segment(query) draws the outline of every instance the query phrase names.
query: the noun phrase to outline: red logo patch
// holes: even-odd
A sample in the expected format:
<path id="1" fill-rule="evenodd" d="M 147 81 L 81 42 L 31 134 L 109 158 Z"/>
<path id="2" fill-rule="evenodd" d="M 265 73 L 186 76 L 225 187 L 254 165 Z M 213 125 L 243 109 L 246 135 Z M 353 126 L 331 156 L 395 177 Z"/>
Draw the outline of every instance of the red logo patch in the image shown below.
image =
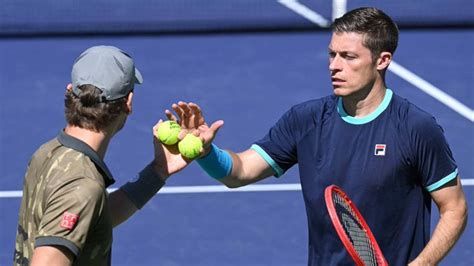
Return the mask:
<path id="1" fill-rule="evenodd" d="M 64 212 L 62 220 L 60 224 L 60 226 L 69 230 L 72 230 L 76 224 L 79 218 L 79 216 L 78 215 L 65 211 L 67 212 Z"/>

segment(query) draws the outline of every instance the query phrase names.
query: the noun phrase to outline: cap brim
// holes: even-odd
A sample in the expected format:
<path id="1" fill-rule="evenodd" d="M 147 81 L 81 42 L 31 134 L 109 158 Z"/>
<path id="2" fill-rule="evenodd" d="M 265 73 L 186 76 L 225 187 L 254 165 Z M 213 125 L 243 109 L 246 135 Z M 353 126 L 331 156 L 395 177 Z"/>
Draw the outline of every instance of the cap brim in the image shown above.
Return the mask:
<path id="1" fill-rule="evenodd" d="M 135 83 L 142 84 L 143 82 L 143 78 L 140 72 L 136 67 L 135 70 Z"/>

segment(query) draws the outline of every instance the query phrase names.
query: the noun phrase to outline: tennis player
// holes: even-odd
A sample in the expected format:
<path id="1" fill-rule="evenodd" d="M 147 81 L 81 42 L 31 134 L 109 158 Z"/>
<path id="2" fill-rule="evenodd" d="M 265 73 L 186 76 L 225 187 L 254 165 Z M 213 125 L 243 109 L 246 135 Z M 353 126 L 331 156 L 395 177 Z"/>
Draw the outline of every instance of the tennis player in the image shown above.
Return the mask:
<path id="1" fill-rule="evenodd" d="M 199 106 L 193 103 L 180 102 L 172 105 L 177 117 L 170 110 L 165 111 L 169 118 L 178 120 L 193 116 L 197 122 L 191 126 L 182 124 L 184 128 L 199 130 L 207 148 L 198 162 L 207 173 L 227 186 L 233 188 L 257 182 L 270 176 L 280 177 L 291 167 L 298 163 L 301 184 L 307 212 L 309 230 L 308 265 L 352 265 L 352 260 L 338 238 L 326 210 L 324 196 L 324 188 L 332 184 L 338 185 L 351 196 L 371 228 L 386 258 L 391 265 L 437 265 L 454 245 L 462 233 L 467 221 L 467 204 L 461 185 L 457 166 L 442 129 L 432 116 L 396 94 L 385 82 L 385 74 L 398 44 L 398 29 L 392 19 L 380 10 L 373 8 L 358 8 L 335 20 L 332 26 L 333 33 L 328 47 L 330 76 L 332 83 L 333 95 L 295 105 L 285 113 L 263 138 L 257 141 L 247 150 L 239 153 L 223 150 L 211 143 L 224 121 L 218 121 L 207 127 Z M 430 231 L 431 201 L 436 203 L 440 213 L 440 218 L 431 238 Z"/>
<path id="2" fill-rule="evenodd" d="M 72 83 L 67 86 L 65 98 L 65 113 L 67 124 L 57 137 L 41 146 L 34 154 L 29 164 L 24 183 L 14 257 L 14 265 L 50 266 L 75 265 L 111 265 L 112 229 L 126 220 L 156 194 L 170 175 L 183 169 L 188 163 L 178 153 L 170 151 L 154 137 L 154 149 L 155 157 L 138 175 L 136 179 L 123 185 L 120 189 L 108 194 L 106 189 L 116 181 L 103 160 L 110 142 L 114 135 L 122 129 L 132 111 L 133 85 L 142 83 L 142 76 L 136 68 L 132 58 L 125 52 L 113 46 L 96 46 L 88 49 L 75 60 L 72 70 Z M 150 127 L 150 139 L 154 136 Z"/>

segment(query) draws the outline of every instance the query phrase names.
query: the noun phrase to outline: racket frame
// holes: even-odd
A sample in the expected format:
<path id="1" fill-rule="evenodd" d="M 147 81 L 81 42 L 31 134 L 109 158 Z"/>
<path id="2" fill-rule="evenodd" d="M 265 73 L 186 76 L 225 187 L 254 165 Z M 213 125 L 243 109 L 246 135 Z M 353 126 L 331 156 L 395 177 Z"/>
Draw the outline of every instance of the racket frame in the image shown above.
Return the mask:
<path id="1" fill-rule="evenodd" d="M 355 214 L 363 227 L 363 229 L 367 234 L 375 252 L 375 255 L 378 265 L 382 265 L 387 266 L 388 264 L 374 236 L 365 220 L 360 212 L 352 201 L 342 189 L 335 185 L 329 185 L 325 190 L 325 196 L 326 206 L 331 219 L 333 225 L 340 239 L 348 252 L 358 266 L 364 266 L 365 264 L 362 260 L 358 254 L 349 238 L 346 233 L 337 214 L 332 197 L 332 194 L 335 193 L 339 194 L 343 200 L 347 202 L 349 206 Z"/>

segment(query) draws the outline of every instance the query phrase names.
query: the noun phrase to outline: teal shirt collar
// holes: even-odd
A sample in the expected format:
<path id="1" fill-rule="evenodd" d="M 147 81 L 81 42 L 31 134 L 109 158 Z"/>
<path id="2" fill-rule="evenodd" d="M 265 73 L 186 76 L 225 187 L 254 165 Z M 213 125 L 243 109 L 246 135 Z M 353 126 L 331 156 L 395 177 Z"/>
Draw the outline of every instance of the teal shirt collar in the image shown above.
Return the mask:
<path id="1" fill-rule="evenodd" d="M 385 111 L 389 104 L 392 98 L 393 94 L 393 92 L 389 89 L 387 89 L 383 100 L 376 110 L 370 114 L 364 117 L 359 118 L 353 117 L 346 113 L 343 106 L 342 98 L 340 96 L 338 99 L 337 110 L 342 119 L 346 122 L 351 124 L 358 125 L 365 124 L 370 122 L 377 118 L 383 111 Z"/>

